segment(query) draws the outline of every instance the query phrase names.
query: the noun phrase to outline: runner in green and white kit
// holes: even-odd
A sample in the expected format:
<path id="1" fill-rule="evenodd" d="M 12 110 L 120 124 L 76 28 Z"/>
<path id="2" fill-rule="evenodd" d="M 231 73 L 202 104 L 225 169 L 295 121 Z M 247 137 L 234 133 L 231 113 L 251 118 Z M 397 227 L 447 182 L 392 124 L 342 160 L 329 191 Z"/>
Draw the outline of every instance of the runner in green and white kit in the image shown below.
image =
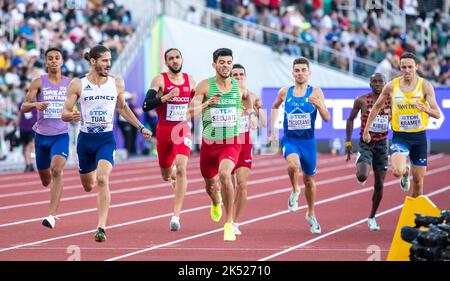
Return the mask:
<path id="1" fill-rule="evenodd" d="M 202 113 L 203 129 L 203 138 L 200 153 L 200 164 L 201 172 L 206 184 L 206 190 L 212 201 L 211 212 L 211 217 L 213 221 L 219 222 L 222 214 L 221 205 L 221 198 L 219 191 L 220 189 L 225 209 L 226 221 L 224 227 L 224 241 L 234 241 L 236 238 L 233 227 L 233 205 L 234 191 L 231 179 L 231 173 L 237 163 L 241 149 L 241 146 L 238 141 L 239 129 L 239 122 L 242 110 L 241 95 L 237 82 L 231 76 L 231 71 L 233 64 L 232 50 L 224 48 L 215 51 L 213 55 L 213 66 L 216 71 L 216 75 L 199 83 L 195 91 L 195 95 L 190 106 L 190 113 L 195 116 Z"/>

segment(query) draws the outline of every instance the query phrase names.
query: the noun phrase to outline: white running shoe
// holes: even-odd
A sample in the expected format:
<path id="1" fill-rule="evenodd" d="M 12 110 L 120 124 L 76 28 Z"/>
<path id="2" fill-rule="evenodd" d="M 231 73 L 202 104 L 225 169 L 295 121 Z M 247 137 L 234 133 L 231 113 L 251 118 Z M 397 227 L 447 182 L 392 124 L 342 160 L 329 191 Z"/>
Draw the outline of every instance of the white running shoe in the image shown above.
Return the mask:
<path id="1" fill-rule="evenodd" d="M 300 191 L 298 192 L 291 192 L 291 193 L 288 200 L 288 209 L 290 212 L 294 212 L 297 211 L 298 207 L 298 201 L 300 193 Z"/>
<path id="2" fill-rule="evenodd" d="M 239 228 L 239 223 L 233 223 L 233 224 L 235 235 L 241 235 L 242 233 Z"/>
<path id="3" fill-rule="evenodd" d="M 176 231 L 180 230 L 181 227 L 180 222 L 180 218 L 176 216 L 172 216 L 170 223 L 170 230 L 172 231 Z"/>
<path id="4" fill-rule="evenodd" d="M 400 184 L 401 188 L 404 192 L 408 192 L 410 188 L 410 164 L 409 164 L 406 166 L 407 170 L 407 175 L 402 175 L 401 179 L 400 180 Z"/>
<path id="5" fill-rule="evenodd" d="M 357 179 L 357 183 L 362 186 L 365 186 L 367 180 L 362 182 Z"/>
<path id="6" fill-rule="evenodd" d="M 307 213 L 305 217 L 305 218 L 309 223 L 311 227 L 310 229 L 311 233 L 316 234 L 320 234 L 321 232 L 321 228 L 315 216 L 308 217 Z"/>
<path id="7" fill-rule="evenodd" d="M 43 219 L 42 224 L 42 225 L 51 229 L 55 228 L 56 220 L 60 218 L 57 217 L 52 215 L 49 215 L 49 216 Z"/>
<path id="8" fill-rule="evenodd" d="M 377 224 L 376 219 L 375 221 L 375 217 L 373 218 L 368 218 L 368 225 L 370 230 L 372 231 L 376 231 L 380 230 L 380 228 Z"/>

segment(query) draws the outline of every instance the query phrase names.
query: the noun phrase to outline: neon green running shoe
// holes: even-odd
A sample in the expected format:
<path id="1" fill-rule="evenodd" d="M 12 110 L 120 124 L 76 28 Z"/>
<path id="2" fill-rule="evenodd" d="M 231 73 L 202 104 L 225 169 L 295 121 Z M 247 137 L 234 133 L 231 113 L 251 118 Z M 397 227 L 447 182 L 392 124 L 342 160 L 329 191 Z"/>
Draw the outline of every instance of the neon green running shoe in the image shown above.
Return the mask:
<path id="1" fill-rule="evenodd" d="M 221 218 L 222 214 L 222 209 L 221 205 L 222 201 L 221 195 L 219 193 L 219 202 L 217 205 L 211 204 L 211 208 L 210 211 L 211 219 L 215 222 L 219 222 Z"/>
<path id="2" fill-rule="evenodd" d="M 236 240 L 236 236 L 234 230 L 233 224 L 228 222 L 224 224 L 224 241 L 234 241 Z"/>

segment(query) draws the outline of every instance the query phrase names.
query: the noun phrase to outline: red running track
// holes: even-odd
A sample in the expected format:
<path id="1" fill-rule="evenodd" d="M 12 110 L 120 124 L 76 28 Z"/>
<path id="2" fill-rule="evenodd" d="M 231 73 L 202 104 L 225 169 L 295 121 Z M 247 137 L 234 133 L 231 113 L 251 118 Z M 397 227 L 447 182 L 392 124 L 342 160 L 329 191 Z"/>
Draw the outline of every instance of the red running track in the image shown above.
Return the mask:
<path id="1" fill-rule="evenodd" d="M 279 155 L 269 156 L 256 156 L 248 188 L 249 199 L 244 211 L 240 229 L 244 233 L 233 242 L 223 242 L 223 223 L 212 223 L 209 214 L 210 201 L 204 190 L 204 184 L 199 171 L 199 157 L 194 155 L 190 160 L 188 171 L 189 184 L 181 218 L 182 229 L 178 232 L 170 232 L 169 225 L 173 202 L 172 186 L 160 179 L 159 169 L 155 160 L 125 163 L 116 165 L 110 180 L 112 197 L 107 230 L 108 242 L 99 244 L 93 238 L 97 221 L 96 204 L 96 192 L 85 193 L 80 184 L 77 171 L 73 168 L 67 168 L 64 173 L 65 185 L 56 228 L 51 230 L 41 226 L 41 219 L 47 215 L 49 206 L 49 190 L 40 185 L 37 173 L 22 174 L 7 173 L 0 176 L 0 260 L 69 260 L 75 250 L 80 253 L 81 260 L 186 260 L 205 261 L 224 260 L 231 261 L 282 260 L 366 260 L 374 258 L 386 259 L 399 214 L 405 197 L 397 181 L 389 172 L 385 182 L 384 198 L 378 211 L 377 220 L 382 229 L 376 233 L 368 230 L 366 219 L 370 211 L 373 180 L 371 176 L 364 188 L 356 184 L 354 161 L 346 163 L 343 156 L 320 155 L 317 176 L 316 215 L 322 227 L 322 235 L 312 235 L 304 218 L 306 209 L 303 191 L 299 201 L 300 210 L 294 213 L 287 212 L 287 199 L 291 190 L 284 160 Z M 447 209 L 450 201 L 450 164 L 450 155 L 431 155 L 425 183 L 425 192 L 438 207 Z"/>

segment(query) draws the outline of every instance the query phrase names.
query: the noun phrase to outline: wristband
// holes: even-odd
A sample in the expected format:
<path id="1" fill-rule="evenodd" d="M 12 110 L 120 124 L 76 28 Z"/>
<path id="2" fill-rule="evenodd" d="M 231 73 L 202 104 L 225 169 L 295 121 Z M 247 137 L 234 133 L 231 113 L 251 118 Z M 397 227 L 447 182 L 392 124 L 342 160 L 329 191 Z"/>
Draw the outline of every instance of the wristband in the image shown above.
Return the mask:
<path id="1" fill-rule="evenodd" d="M 146 127 L 141 124 L 140 125 L 139 123 L 138 128 L 140 132 L 141 134 L 142 132 L 142 130 Z"/>
<path id="2" fill-rule="evenodd" d="M 346 141 L 345 144 L 346 147 L 351 147 L 352 146 L 352 142 L 350 141 Z"/>

